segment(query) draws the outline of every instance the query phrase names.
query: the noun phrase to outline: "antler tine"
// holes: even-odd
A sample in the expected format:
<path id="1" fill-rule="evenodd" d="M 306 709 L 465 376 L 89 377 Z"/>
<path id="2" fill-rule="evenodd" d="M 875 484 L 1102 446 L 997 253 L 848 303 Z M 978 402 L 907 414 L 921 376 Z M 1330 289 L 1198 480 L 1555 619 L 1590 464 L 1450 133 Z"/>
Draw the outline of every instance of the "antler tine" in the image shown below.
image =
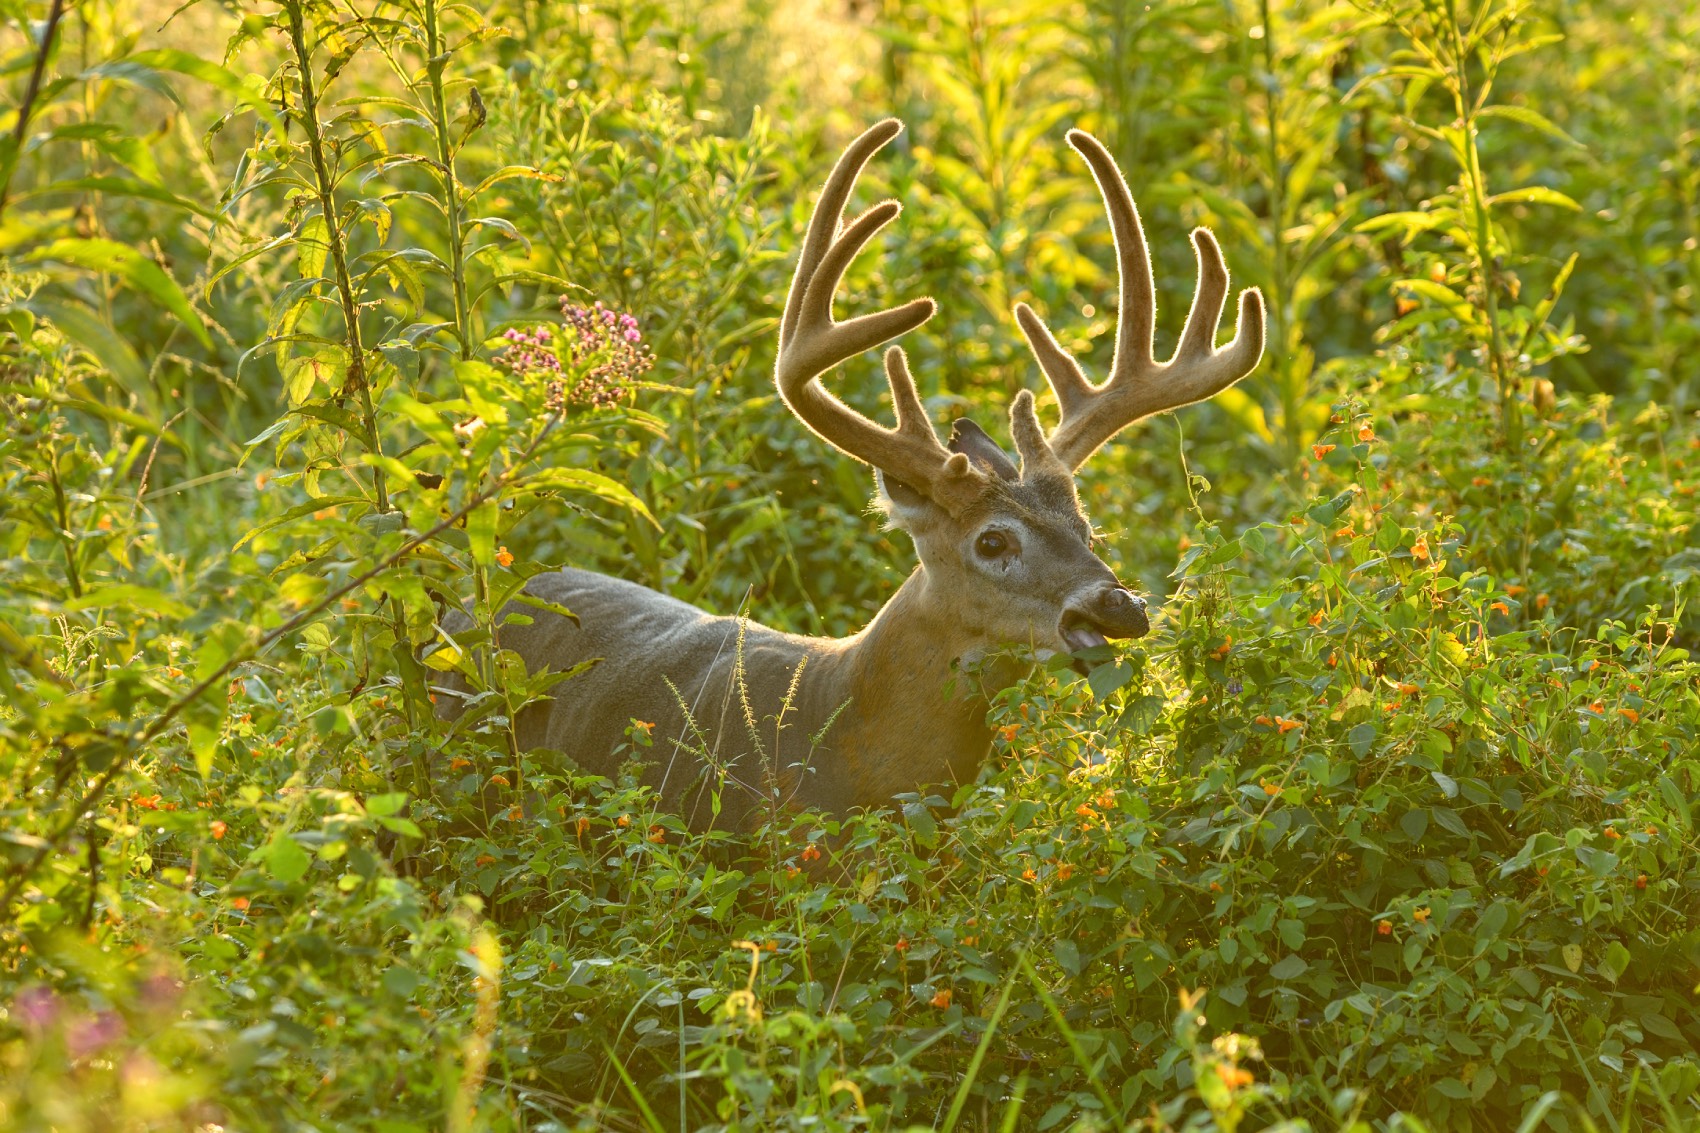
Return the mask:
<path id="1" fill-rule="evenodd" d="M 1261 356 L 1264 343 L 1264 305 L 1258 288 L 1241 291 L 1235 337 L 1218 351 L 1215 340 L 1230 278 L 1219 247 L 1208 230 L 1200 228 L 1191 233 L 1200 271 L 1194 297 L 1180 343 L 1169 361 L 1157 364 L 1152 354 L 1156 299 L 1148 249 L 1137 209 L 1125 181 L 1107 149 L 1092 136 L 1078 129 L 1070 131 L 1068 141 L 1087 160 L 1105 203 L 1117 251 L 1119 288 L 1117 340 L 1109 377 L 1101 386 L 1094 386 L 1027 304 L 1016 304 L 1015 316 L 1057 397 L 1062 418 L 1048 441 L 1059 458 L 1074 470 L 1119 431 L 1143 417 L 1206 399 L 1253 371 Z"/>
<path id="2" fill-rule="evenodd" d="M 842 361 L 918 327 L 934 314 L 933 300 L 925 298 L 839 323 L 832 319 L 832 298 L 848 266 L 867 243 L 901 212 L 897 201 L 882 201 L 846 226 L 840 222 L 851 188 L 868 159 L 902 130 L 901 122 L 890 118 L 869 129 L 848 147 L 831 172 L 812 215 L 781 320 L 776 376 L 779 392 L 794 414 L 831 445 L 921 492 L 953 512 L 960 512 L 984 486 L 965 455 L 951 453 L 939 440 L 927 418 L 900 347 L 886 352 L 885 363 L 897 418 L 897 428 L 885 429 L 843 403 L 820 384 L 819 377 Z"/>

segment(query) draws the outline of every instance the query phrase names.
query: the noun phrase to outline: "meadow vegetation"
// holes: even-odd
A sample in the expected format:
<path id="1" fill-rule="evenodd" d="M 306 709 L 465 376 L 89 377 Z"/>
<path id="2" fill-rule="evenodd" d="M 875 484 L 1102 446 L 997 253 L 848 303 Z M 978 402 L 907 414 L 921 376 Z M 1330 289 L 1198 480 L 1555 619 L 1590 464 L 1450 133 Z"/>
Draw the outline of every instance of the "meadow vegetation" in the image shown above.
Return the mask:
<path id="1" fill-rule="evenodd" d="M 1700 1130 L 1700 880 L 1695 497 L 1700 481 L 1700 4 L 1627 0 L 1064 0 L 589 1 L 295 0 L 239 5 L 4 0 L 0 14 L 0 1128 L 24 1130 L 279 1129 L 1599 1130 Z M 848 281 L 865 310 L 930 293 L 942 311 L 906 345 L 934 421 L 971 415 L 995 434 L 1015 390 L 1044 388 L 1008 312 L 1025 299 L 1101 374 L 1111 351 L 1114 265 L 1096 190 L 1062 134 L 1090 128 L 1126 169 L 1154 246 L 1161 355 L 1184 317 L 1191 225 L 1212 226 L 1236 275 L 1269 298 L 1272 336 L 1262 368 L 1222 398 L 1130 430 L 1083 473 L 1082 494 L 1119 572 L 1161 607 L 1151 636 L 1039 671 L 995 702 L 996 751 L 980 778 L 850 819 L 786 814 L 751 836 L 690 833 L 628 775 L 610 782 L 513 743 L 509 720 L 537 696 L 572 697 L 572 680 L 472 650 L 527 577 L 565 564 L 602 570 L 787 630 L 855 630 L 911 569 L 911 551 L 868 510 L 872 478 L 793 421 L 771 387 L 776 315 L 812 196 L 844 141 L 888 112 L 909 125 L 860 192 L 904 200 L 905 221 Z M 453 729 L 434 718 L 431 687 L 453 669 L 490 694 Z M 876 418 L 890 413 L 872 357 L 845 367 L 835 387 Z M 464 604 L 482 628 L 449 645 L 442 612 Z M 626 730 L 634 760 L 656 741 L 637 719 Z"/>

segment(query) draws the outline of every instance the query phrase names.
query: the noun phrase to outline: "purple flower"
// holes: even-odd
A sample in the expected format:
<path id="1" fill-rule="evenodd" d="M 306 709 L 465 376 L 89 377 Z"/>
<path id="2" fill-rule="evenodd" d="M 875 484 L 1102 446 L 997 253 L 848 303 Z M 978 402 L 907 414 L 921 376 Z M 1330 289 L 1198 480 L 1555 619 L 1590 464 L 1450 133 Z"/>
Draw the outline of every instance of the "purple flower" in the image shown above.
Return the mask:
<path id="1" fill-rule="evenodd" d="M 1238 696 L 1243 690 L 1243 685 L 1241 680 L 1237 677 L 1232 679 L 1227 683 L 1226 690 L 1229 696 Z"/>
<path id="2" fill-rule="evenodd" d="M 94 1016 L 81 1018 L 67 1028 L 66 1049 L 72 1060 L 80 1060 L 98 1052 L 124 1036 L 125 1028 L 124 1019 L 116 1012 L 109 1010 Z"/>
<path id="3" fill-rule="evenodd" d="M 57 1019 L 59 1008 L 57 996 L 50 988 L 42 985 L 32 985 L 19 991 L 13 1001 L 12 1012 L 28 1028 L 38 1032 L 47 1029 Z"/>

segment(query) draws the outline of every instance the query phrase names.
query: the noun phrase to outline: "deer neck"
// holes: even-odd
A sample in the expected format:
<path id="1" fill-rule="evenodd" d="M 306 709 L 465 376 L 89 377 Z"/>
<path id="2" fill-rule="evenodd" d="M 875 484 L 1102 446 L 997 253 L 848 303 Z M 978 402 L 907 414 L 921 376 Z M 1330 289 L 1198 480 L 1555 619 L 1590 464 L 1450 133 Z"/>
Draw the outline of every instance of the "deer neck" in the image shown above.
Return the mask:
<path id="1" fill-rule="evenodd" d="M 959 610 L 922 567 L 917 568 L 863 631 L 848 639 L 838 659 L 843 697 L 854 707 L 851 728 L 862 733 L 842 748 L 860 754 L 851 774 L 865 785 L 867 796 L 884 800 L 894 790 L 913 790 L 916 783 L 972 780 L 990 747 L 991 731 L 986 722 L 987 694 L 1020 678 L 1019 666 L 1012 662 L 965 668 L 958 663 L 984 647 L 984 641 L 963 623 Z"/>

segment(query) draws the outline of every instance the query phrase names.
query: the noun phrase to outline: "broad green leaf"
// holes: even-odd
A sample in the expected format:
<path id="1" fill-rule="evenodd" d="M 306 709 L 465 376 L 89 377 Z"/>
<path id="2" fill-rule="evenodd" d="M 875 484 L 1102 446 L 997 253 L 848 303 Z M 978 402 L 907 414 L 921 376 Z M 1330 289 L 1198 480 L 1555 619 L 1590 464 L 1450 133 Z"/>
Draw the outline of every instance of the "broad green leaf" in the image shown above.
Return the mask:
<path id="1" fill-rule="evenodd" d="M 302 222 L 296 234 L 298 273 L 303 280 L 317 279 L 323 275 L 330 247 L 328 222 L 322 213 L 314 213 Z"/>
<path id="2" fill-rule="evenodd" d="M 212 348 L 211 339 L 180 287 L 158 265 L 135 249 L 115 241 L 102 238 L 61 238 L 31 253 L 30 260 L 54 260 L 93 271 L 112 273 L 158 301 L 176 316 L 205 347 Z"/>
<path id="3" fill-rule="evenodd" d="M 485 501 L 470 511 L 465 519 L 465 528 L 471 553 L 475 561 L 486 569 L 493 567 L 495 559 L 495 541 L 499 516 L 499 505 L 494 499 Z"/>
<path id="4" fill-rule="evenodd" d="M 1541 186 L 1529 186 L 1488 197 L 1488 205 L 1496 205 L 1512 203 L 1531 203 L 1552 205 L 1574 211 L 1581 211 L 1582 206 L 1571 198 L 1556 190 Z"/>
<path id="5" fill-rule="evenodd" d="M 188 52 L 174 49 L 155 49 L 130 56 L 129 61 L 153 68 L 179 73 L 205 82 L 245 105 L 270 127 L 279 140 L 286 139 L 286 127 L 266 96 L 263 84 L 249 81 L 222 66 Z"/>
<path id="6" fill-rule="evenodd" d="M 1569 146 L 1580 149 L 1586 148 L 1583 144 L 1540 113 L 1528 107 L 1504 104 L 1489 105 L 1476 113 L 1477 119 L 1488 118 L 1502 118 L 1530 127 Z"/>
<path id="7" fill-rule="evenodd" d="M 557 490 L 584 492 L 619 504 L 635 512 L 659 530 L 660 526 L 645 504 L 630 489 L 607 476 L 587 469 L 557 467 L 543 470 L 520 480 L 504 494 L 508 497 L 540 491 Z"/>
<path id="8" fill-rule="evenodd" d="M 287 884 L 300 880 L 307 872 L 311 864 L 311 859 L 301 845 L 287 832 L 280 830 L 272 836 L 269 842 L 258 851 L 269 872 L 274 878 Z"/>

